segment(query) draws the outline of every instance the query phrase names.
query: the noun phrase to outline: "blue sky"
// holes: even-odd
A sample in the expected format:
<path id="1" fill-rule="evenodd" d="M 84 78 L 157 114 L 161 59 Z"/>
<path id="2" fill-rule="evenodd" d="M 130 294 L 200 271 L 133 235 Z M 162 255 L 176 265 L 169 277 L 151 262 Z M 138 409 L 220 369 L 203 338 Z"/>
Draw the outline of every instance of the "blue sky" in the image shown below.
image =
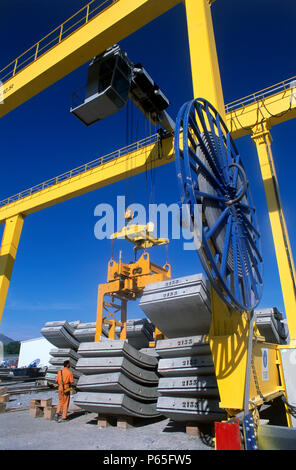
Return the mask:
<path id="1" fill-rule="evenodd" d="M 95 321 L 97 288 L 98 284 L 106 281 L 107 263 L 111 254 L 110 240 L 99 241 L 94 237 L 95 207 L 101 202 L 113 204 L 117 195 L 126 195 L 127 182 L 120 182 L 29 216 L 25 221 L 0 332 L 16 339 L 27 339 L 39 336 L 40 329 L 46 321 L 58 319 Z M 127 109 L 87 129 L 69 111 L 72 93 L 86 83 L 86 64 L 3 118 L 0 125 L 2 164 L 0 194 L 1 199 L 124 146 L 133 141 L 149 135 L 150 127 L 138 113 L 134 112 L 133 122 L 129 119 L 129 133 L 127 129 Z M 288 0 L 218 0 L 211 6 L 225 103 L 229 102 L 295 75 L 295 51 L 293 34 L 296 11 L 296 4 Z M 133 62 L 141 62 L 170 99 L 170 114 L 175 118 L 181 105 L 192 97 L 188 44 L 184 8 L 180 5 L 124 40 L 120 44 Z M 0 69 L 88 2 L 80 0 L 42 0 L 2 0 L 0 24 Z M 258 215 L 262 235 L 265 270 L 265 283 L 261 307 L 276 306 L 283 311 L 283 303 L 265 198 L 255 147 L 250 138 L 246 137 L 236 141 L 249 177 Z M 292 249 L 295 256 L 296 215 L 294 210 L 296 165 L 295 160 L 295 123 L 291 120 L 272 129 L 272 147 Z M 176 203 L 178 196 L 174 163 L 154 171 L 155 191 L 155 202 Z M 180 240 L 170 243 L 169 256 L 175 277 L 202 271 L 196 253 L 183 252 Z M 129 181 L 129 199 L 133 194 L 137 202 L 146 202 L 146 175 L 142 174 Z M 165 263 L 165 251 L 159 248 L 151 252 L 156 262 Z M 142 316 L 136 304 L 130 304 L 130 317 Z M 125 244 L 128 262 L 132 250 Z M 119 242 L 115 248 L 115 253 L 124 246 Z"/>

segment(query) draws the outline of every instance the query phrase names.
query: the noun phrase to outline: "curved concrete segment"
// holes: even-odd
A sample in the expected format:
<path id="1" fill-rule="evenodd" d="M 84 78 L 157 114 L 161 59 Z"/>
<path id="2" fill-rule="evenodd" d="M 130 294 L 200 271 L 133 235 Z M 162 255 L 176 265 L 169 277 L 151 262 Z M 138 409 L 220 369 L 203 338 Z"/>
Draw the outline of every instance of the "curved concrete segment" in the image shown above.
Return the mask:
<path id="1" fill-rule="evenodd" d="M 197 275 L 189 276 L 153 284 L 151 284 L 145 287 L 140 303 L 141 308 L 154 325 L 168 338 L 173 338 L 195 334 L 196 335 L 209 333 L 211 318 L 211 307 L 208 283 L 202 273 Z"/>
<path id="2" fill-rule="evenodd" d="M 187 397 L 191 397 L 195 398 L 200 397 L 219 397 L 219 392 L 217 384 L 216 376 L 206 376 L 202 377 L 194 376 L 188 376 L 186 377 L 176 377 L 168 378 L 170 377 L 160 378 L 158 388 L 158 393 L 162 396 Z"/>
<path id="3" fill-rule="evenodd" d="M 225 412 L 219 408 L 219 400 L 209 399 L 174 397 L 166 397 L 162 396 L 158 398 L 157 407 L 157 411 L 161 414 L 175 421 L 179 421 L 188 422 L 192 421 L 203 422 L 210 422 L 223 420 L 227 417 Z"/>
<path id="4" fill-rule="evenodd" d="M 146 386 L 134 382 L 120 372 L 115 373 L 101 374 L 94 375 L 81 376 L 77 385 L 78 390 L 86 392 L 98 392 L 119 393 L 123 393 L 136 400 L 145 401 L 156 401 L 158 396 L 157 390 L 157 386 Z"/>
<path id="5" fill-rule="evenodd" d="M 75 395 L 74 404 L 88 411 L 100 414 L 117 415 L 126 415 L 145 418 L 150 418 L 160 416 L 156 408 L 156 403 L 152 404 L 139 402 L 123 394 L 111 393 L 95 393 L 79 392 Z"/>
<path id="6" fill-rule="evenodd" d="M 137 382 L 145 385 L 150 384 L 158 384 L 159 377 L 158 377 L 157 373 L 151 370 L 146 370 L 137 366 L 124 357 L 92 357 L 90 358 L 80 358 L 77 363 L 76 370 L 86 375 L 102 373 L 115 372 L 121 372 L 127 376 L 131 379 Z"/>
<path id="7" fill-rule="evenodd" d="M 204 336 L 200 335 L 196 336 L 181 337 L 169 339 L 161 340 L 157 341 L 156 348 L 157 353 L 161 358 L 166 357 L 171 357 L 201 355 L 207 355 L 211 354 L 211 351 L 209 343 L 205 341 Z"/>
<path id="8" fill-rule="evenodd" d="M 50 364 L 55 366 L 64 367 L 64 362 L 67 360 L 71 361 L 70 362 L 70 366 L 71 368 L 75 368 L 76 366 L 77 360 L 70 357 L 54 357 L 49 360 L 49 362 Z"/>
<path id="9" fill-rule="evenodd" d="M 159 360 L 158 371 L 161 376 L 168 377 L 177 376 L 208 375 L 214 373 L 214 366 L 211 354 L 201 356 L 189 356 L 174 358 L 163 358 Z"/>
<path id="10" fill-rule="evenodd" d="M 158 360 L 154 357 L 150 356 L 139 351 L 125 341 L 123 340 L 111 340 L 107 342 L 95 342 L 81 343 L 79 347 L 78 352 L 82 357 L 105 357 L 122 356 L 128 359 L 136 365 L 143 368 L 152 369 L 157 369 Z"/>
<path id="11" fill-rule="evenodd" d="M 52 365 L 48 367 L 47 372 L 49 374 L 55 374 L 55 377 L 59 371 L 63 369 L 63 366 Z M 71 369 L 74 378 L 78 378 L 82 375 L 81 372 L 78 371 L 72 368 Z"/>
<path id="12" fill-rule="evenodd" d="M 57 326 L 46 326 L 43 328 L 41 330 L 42 335 L 52 344 L 58 348 L 69 348 L 77 350 L 79 346 L 79 342 L 71 335 L 65 325 L 59 325 Z M 71 328 L 70 326 L 69 324 L 69 328 Z"/>
<path id="13" fill-rule="evenodd" d="M 78 360 L 80 356 L 79 355 L 77 352 L 72 349 L 68 348 L 61 348 L 57 349 L 54 349 L 50 350 L 50 355 L 54 357 L 62 357 L 66 359 L 70 359 L 71 358 L 76 361 Z"/>

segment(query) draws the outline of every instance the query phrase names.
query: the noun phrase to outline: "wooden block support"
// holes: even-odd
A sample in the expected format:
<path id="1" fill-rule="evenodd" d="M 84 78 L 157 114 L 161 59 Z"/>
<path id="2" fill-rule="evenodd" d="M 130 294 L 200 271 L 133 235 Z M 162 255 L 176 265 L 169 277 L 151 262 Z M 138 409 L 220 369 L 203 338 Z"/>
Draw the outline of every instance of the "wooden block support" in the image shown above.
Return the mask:
<path id="1" fill-rule="evenodd" d="M 50 399 L 41 399 L 41 403 L 40 406 L 45 407 L 52 407 L 52 398 L 48 398 Z"/>
<path id="2" fill-rule="evenodd" d="M 7 393 L 8 389 L 7 387 L 0 387 L 0 395 L 3 395 Z"/>
<path id="3" fill-rule="evenodd" d="M 197 424 L 195 423 L 186 423 L 186 434 L 187 434 L 191 436 L 198 437 L 200 436 L 199 428 Z"/>
<path id="4" fill-rule="evenodd" d="M 113 417 L 110 415 L 98 415 L 98 419 L 97 424 L 100 428 L 106 428 L 112 425 Z"/>
<path id="5" fill-rule="evenodd" d="M 4 403 L 0 403 L 0 413 L 2 413 L 6 411 L 6 404 Z"/>
<path id="6" fill-rule="evenodd" d="M 48 420 L 52 420 L 54 417 L 56 413 L 56 408 L 55 406 L 51 406 L 49 407 L 45 407 L 44 410 L 44 418 Z"/>
<path id="7" fill-rule="evenodd" d="M 30 407 L 33 408 L 37 406 L 40 406 L 41 404 L 41 400 L 39 399 L 32 399 L 34 400 L 30 400 Z"/>
<path id="8" fill-rule="evenodd" d="M 31 406 L 30 411 L 30 416 L 34 418 L 43 417 L 44 415 L 44 408 L 39 406 Z"/>
<path id="9" fill-rule="evenodd" d="M 125 416 L 123 417 L 118 417 L 117 420 L 117 428 L 119 428 L 125 430 L 131 427 L 133 427 L 133 417 Z"/>
<path id="10" fill-rule="evenodd" d="M 0 395 L 0 403 L 4 403 L 9 402 L 10 396 L 9 394 L 3 394 L 5 395 Z"/>

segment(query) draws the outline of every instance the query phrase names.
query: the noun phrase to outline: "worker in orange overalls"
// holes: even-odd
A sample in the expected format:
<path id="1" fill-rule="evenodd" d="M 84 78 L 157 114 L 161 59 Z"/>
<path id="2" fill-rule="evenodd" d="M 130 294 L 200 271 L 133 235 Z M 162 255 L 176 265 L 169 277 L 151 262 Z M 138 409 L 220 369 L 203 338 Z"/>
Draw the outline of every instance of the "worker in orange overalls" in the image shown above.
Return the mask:
<path id="1" fill-rule="evenodd" d="M 59 402 L 55 416 L 55 420 L 59 422 L 63 422 L 67 420 L 67 414 L 70 401 L 70 391 L 66 391 L 74 382 L 73 374 L 70 368 L 70 360 L 65 360 L 64 363 L 64 369 L 59 371 L 56 378 L 56 382 L 58 383 L 58 390 Z M 59 419 L 62 413 L 62 420 Z"/>

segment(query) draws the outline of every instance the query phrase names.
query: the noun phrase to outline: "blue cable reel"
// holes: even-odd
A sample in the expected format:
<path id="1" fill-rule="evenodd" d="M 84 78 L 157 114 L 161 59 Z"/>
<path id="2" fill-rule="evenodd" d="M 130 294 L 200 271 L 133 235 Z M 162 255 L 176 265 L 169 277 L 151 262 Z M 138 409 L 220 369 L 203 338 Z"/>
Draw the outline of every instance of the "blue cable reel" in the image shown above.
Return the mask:
<path id="1" fill-rule="evenodd" d="M 261 251 L 261 240 L 254 206 L 247 177 L 239 154 L 232 138 L 223 120 L 217 111 L 208 101 L 199 98 L 185 103 L 181 108 L 177 117 L 175 135 L 175 160 L 181 203 L 187 209 L 186 224 L 192 232 L 197 253 L 213 287 L 229 307 L 242 311 L 250 311 L 257 307 L 262 295 L 263 283 L 263 261 Z"/>

